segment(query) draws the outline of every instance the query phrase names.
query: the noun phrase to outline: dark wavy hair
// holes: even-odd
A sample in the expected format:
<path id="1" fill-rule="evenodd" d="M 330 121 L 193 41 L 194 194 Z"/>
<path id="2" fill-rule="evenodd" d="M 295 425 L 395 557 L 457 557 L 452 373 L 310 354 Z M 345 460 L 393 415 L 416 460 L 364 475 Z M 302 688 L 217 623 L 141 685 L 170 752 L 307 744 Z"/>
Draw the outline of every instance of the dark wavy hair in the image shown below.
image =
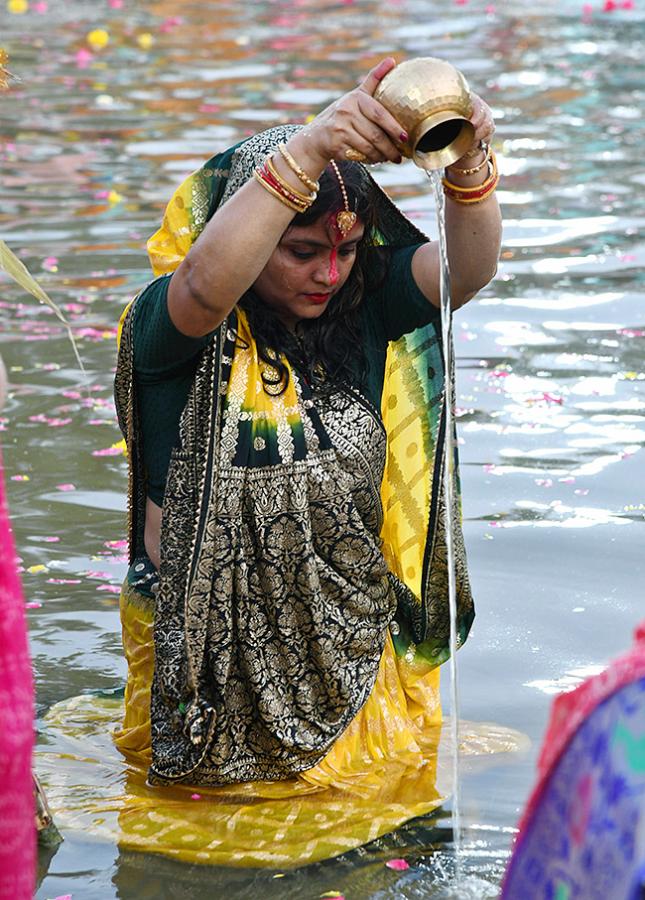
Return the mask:
<path id="1" fill-rule="evenodd" d="M 362 382 L 366 373 L 366 359 L 363 351 L 359 315 L 359 307 L 365 291 L 374 289 L 383 275 L 379 253 L 373 248 L 377 226 L 372 193 L 375 189 L 365 170 L 358 163 L 339 161 L 338 166 L 346 189 L 349 207 L 365 227 L 364 235 L 357 245 L 356 257 L 349 277 L 320 317 L 298 323 L 295 333 L 286 328 L 274 311 L 250 290 L 240 299 L 240 305 L 247 315 L 251 332 L 257 344 L 259 357 L 270 366 L 263 376 L 265 390 L 274 394 L 281 394 L 288 385 L 288 370 L 280 357 L 284 356 L 311 384 L 332 387 L 343 382 Z M 308 210 L 295 216 L 290 227 L 310 226 L 324 216 L 343 207 L 344 203 L 339 181 L 330 165 L 319 178 L 320 188 L 316 200 Z"/>

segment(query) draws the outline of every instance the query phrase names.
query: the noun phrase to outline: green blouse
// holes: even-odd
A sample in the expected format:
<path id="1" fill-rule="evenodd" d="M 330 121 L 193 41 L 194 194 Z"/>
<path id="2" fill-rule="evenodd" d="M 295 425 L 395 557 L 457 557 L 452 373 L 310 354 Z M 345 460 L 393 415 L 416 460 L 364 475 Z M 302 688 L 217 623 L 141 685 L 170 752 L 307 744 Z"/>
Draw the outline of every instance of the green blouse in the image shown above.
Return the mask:
<path id="1" fill-rule="evenodd" d="M 210 334 L 197 338 L 187 337 L 177 330 L 170 318 L 167 306 L 167 294 L 170 274 L 150 282 L 137 299 L 133 324 L 134 364 L 139 413 L 143 439 L 143 453 L 147 479 L 147 495 L 158 505 L 162 505 L 171 451 L 178 443 L 180 417 L 186 403 L 201 351 L 211 339 Z M 379 409 L 384 376 L 388 342 L 433 321 L 440 322 L 439 310 L 422 294 L 412 276 L 411 259 L 419 245 L 392 251 L 385 278 L 378 290 L 366 294 L 360 308 L 360 321 L 367 372 L 360 383 L 357 375 L 356 387 Z"/>

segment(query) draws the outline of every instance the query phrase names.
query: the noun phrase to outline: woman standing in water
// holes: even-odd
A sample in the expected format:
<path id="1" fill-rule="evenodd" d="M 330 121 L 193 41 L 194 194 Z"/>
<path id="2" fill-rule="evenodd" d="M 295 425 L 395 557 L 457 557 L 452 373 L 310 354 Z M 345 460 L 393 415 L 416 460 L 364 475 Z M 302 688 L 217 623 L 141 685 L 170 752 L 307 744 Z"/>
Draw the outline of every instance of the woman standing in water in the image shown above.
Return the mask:
<path id="1" fill-rule="evenodd" d="M 380 80 L 396 63 L 388 59 L 307 125 L 272 128 L 213 158 L 177 191 L 149 248 L 156 278 L 132 303 L 123 318 L 116 382 L 117 407 L 130 458 L 131 564 L 120 602 L 128 671 L 125 721 L 115 740 L 125 754 L 149 765 L 149 783 L 214 786 L 213 797 L 298 799 L 298 812 L 278 826 L 257 805 L 240 812 L 216 840 L 220 860 L 256 864 L 263 859 L 320 858 L 362 843 L 437 805 L 433 763 L 440 715 L 437 666 L 446 659 L 448 641 L 446 539 L 443 529 L 441 467 L 445 461 L 438 249 L 405 218 L 375 183 L 362 163 L 401 162 L 395 142 L 407 139 L 400 125 L 372 96 Z M 490 108 L 474 96 L 475 143 L 446 173 L 448 251 L 455 308 L 470 300 L 495 274 L 501 234 L 494 156 L 487 145 L 494 129 Z M 324 789 L 357 811 L 347 833 L 322 847 L 321 804 Z M 460 531 L 456 535 L 460 638 L 465 639 L 474 616 Z M 192 836 L 171 853 L 188 859 Z"/>

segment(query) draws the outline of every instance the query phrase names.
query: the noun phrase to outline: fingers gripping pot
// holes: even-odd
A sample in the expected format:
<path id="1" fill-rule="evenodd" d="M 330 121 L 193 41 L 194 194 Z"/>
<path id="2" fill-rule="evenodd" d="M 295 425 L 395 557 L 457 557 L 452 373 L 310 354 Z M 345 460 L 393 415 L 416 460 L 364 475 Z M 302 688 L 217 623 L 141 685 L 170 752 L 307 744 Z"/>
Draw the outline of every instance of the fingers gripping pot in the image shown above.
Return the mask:
<path id="1" fill-rule="evenodd" d="M 409 136 L 408 141 L 396 144 L 402 154 L 411 159 L 421 168 L 430 170 L 443 168 L 461 158 L 473 144 L 475 130 L 469 119 L 473 112 L 469 86 L 463 75 L 449 63 L 433 57 L 421 57 L 401 63 L 384 77 L 373 95 L 405 128 Z"/>

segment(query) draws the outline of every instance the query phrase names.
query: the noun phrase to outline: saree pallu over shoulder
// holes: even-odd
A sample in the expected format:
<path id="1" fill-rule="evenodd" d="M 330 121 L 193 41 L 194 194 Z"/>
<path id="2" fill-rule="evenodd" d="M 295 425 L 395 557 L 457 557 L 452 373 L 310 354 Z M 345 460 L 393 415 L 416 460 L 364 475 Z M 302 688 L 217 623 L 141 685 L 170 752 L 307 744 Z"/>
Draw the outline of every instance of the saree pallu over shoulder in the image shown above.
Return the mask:
<path id="1" fill-rule="evenodd" d="M 180 423 L 180 442 L 171 459 L 163 510 L 160 581 L 154 624 L 155 666 L 151 701 L 152 783 L 185 780 L 204 784 L 281 779 L 317 764 L 363 706 L 373 686 L 396 602 L 378 538 L 364 523 L 365 513 L 353 500 L 350 474 L 341 466 L 306 386 L 291 371 L 288 389 L 276 398 L 260 389 L 260 362 L 242 312 L 236 320 L 222 326 L 202 355 L 191 394 Z M 372 426 L 361 431 L 365 459 L 385 458 L 383 425 L 372 415 Z M 128 353 L 132 311 L 124 322 L 119 367 L 132 369 Z M 354 404 L 347 404 L 349 433 Z"/>
<path id="2" fill-rule="evenodd" d="M 443 475 L 448 453 L 453 451 L 455 480 L 452 542 L 453 546 L 457 600 L 457 645 L 461 646 L 467 637 L 474 618 L 474 606 L 469 580 L 462 528 L 456 435 L 446 436 L 443 358 L 439 329 L 432 324 L 403 337 L 389 346 L 382 399 L 382 415 L 387 434 L 387 459 L 381 491 L 384 511 L 382 534 L 384 554 L 391 570 L 398 578 L 395 648 L 398 654 L 421 675 L 447 660 L 450 654 L 450 620 L 448 594 L 448 557 L 445 524 L 445 496 Z"/>

